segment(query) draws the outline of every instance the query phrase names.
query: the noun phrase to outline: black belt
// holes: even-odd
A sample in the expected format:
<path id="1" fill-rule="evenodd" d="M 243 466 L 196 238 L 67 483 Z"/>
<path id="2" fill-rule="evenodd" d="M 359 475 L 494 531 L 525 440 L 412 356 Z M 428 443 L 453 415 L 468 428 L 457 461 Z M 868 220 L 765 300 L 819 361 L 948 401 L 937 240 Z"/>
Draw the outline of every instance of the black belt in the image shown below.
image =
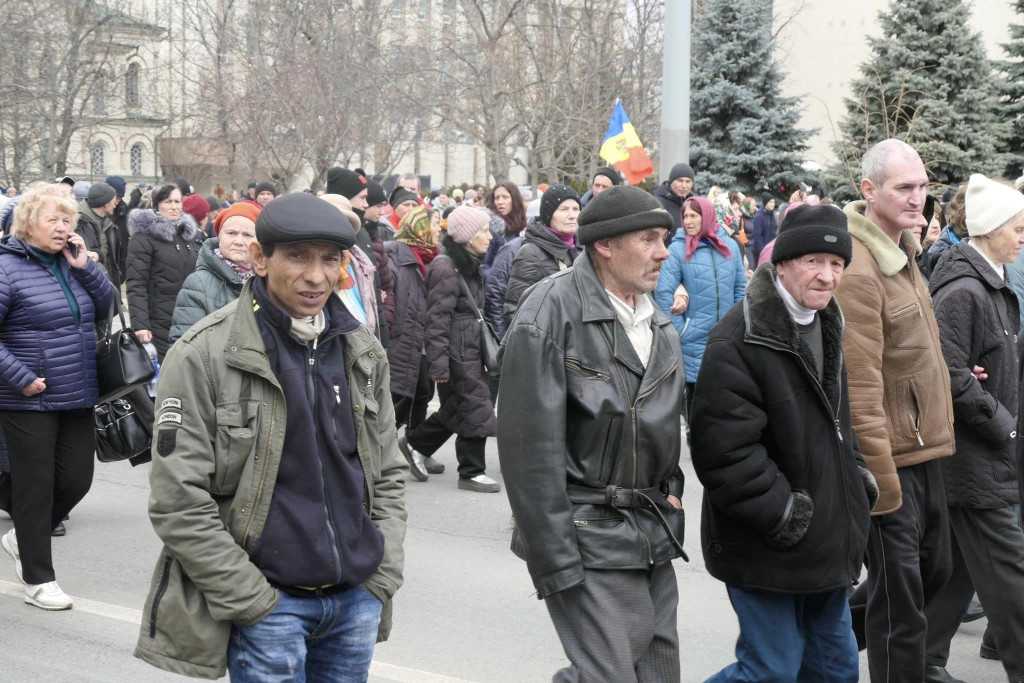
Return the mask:
<path id="1" fill-rule="evenodd" d="M 567 491 L 571 502 L 583 504 L 602 505 L 623 509 L 642 509 L 652 512 L 667 534 L 673 547 L 685 561 L 689 562 L 688 556 L 672 530 L 660 508 L 663 506 L 675 510 L 667 500 L 659 488 L 632 489 L 610 485 L 602 488 L 568 484 Z"/>

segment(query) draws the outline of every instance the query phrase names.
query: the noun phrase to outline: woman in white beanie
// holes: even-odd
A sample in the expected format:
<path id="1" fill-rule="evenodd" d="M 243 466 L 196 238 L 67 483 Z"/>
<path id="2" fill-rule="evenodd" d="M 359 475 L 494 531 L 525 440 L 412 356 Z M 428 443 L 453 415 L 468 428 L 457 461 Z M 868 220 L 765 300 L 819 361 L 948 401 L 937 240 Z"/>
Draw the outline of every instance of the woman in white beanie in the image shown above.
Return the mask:
<path id="1" fill-rule="evenodd" d="M 448 234 L 441 239 L 445 254 L 433 260 L 427 270 L 427 314 L 424 343 L 430 378 L 436 383 L 441 404 L 439 410 L 399 439 L 399 445 L 416 479 L 424 481 L 428 478 L 427 461 L 454 433 L 457 437 L 455 446 L 459 475 L 458 488 L 478 492 L 499 492 L 500 484 L 485 474 L 485 446 L 487 438 L 496 434 L 496 419 L 480 351 L 482 332 L 477 313 L 484 308 L 484 287 L 481 264 L 491 240 L 489 214 L 481 209 L 459 206 L 448 216 Z"/>
<path id="2" fill-rule="evenodd" d="M 1024 675 L 1024 611 L 1024 533 L 1018 525 L 1013 507 L 1021 501 L 1017 461 L 1018 367 L 1019 301 L 1007 281 L 1005 265 L 1016 261 L 1024 244 L 1024 194 L 977 173 L 970 178 L 965 197 L 966 221 L 969 239 L 949 247 L 936 265 L 929 284 L 943 353 L 950 373 L 955 422 L 956 453 L 942 461 L 952 531 L 953 576 L 929 604 L 929 656 L 938 648 L 945 661 L 951 640 L 976 589 L 983 607 L 1002 659 L 1011 681 Z M 976 365 L 984 369 L 981 382 L 972 372 Z M 896 428 L 910 429 L 910 424 Z"/>

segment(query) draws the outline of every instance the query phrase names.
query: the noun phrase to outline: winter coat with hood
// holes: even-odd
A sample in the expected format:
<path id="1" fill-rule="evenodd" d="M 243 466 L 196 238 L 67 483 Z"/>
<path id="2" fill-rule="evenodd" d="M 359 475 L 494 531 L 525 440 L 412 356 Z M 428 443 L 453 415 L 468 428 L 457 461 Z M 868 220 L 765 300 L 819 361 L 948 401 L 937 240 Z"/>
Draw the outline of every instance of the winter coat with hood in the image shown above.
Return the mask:
<path id="1" fill-rule="evenodd" d="M 953 413 L 950 390 L 950 377 L 941 349 L 938 330 L 928 289 L 917 267 L 915 257 L 921 246 L 910 230 L 902 231 L 900 246 L 863 214 L 868 203 L 858 200 L 844 207 L 853 241 L 853 257 L 834 293 L 847 322 L 843 348 L 851 381 L 851 411 L 862 454 L 879 487 L 880 497 L 871 514 L 881 516 L 898 510 L 902 504 L 902 492 L 897 469 L 952 455 L 954 448 Z"/>
<path id="2" fill-rule="evenodd" d="M 729 248 L 732 255 L 727 258 L 705 241 L 700 242 L 690 260 L 686 260 L 687 236 L 685 230 L 678 230 L 669 247 L 669 257 L 663 264 L 654 296 L 658 305 L 670 318 L 681 340 L 686 369 L 686 382 L 696 382 L 709 332 L 734 304 L 743 299 L 746 286 L 746 273 L 738 243 L 728 237 L 724 229 L 719 228 L 717 235 Z M 681 315 L 672 314 L 670 310 L 676 289 L 681 282 L 690 297 L 686 311 Z"/>
<path id="3" fill-rule="evenodd" d="M 216 255 L 215 250 L 219 248 L 219 238 L 212 238 L 205 241 L 201 246 L 195 269 L 185 280 L 177 296 L 173 313 L 169 339 L 173 343 L 204 317 L 237 299 L 244 283 L 239 275 L 221 258 Z"/>
<path id="4" fill-rule="evenodd" d="M 497 254 L 490 270 L 485 285 L 485 304 L 484 313 L 487 320 L 491 323 L 499 337 L 503 337 L 506 329 L 503 314 L 504 301 L 513 262 L 522 244 L 524 236 L 520 235 L 508 241 Z"/>
<path id="5" fill-rule="evenodd" d="M 726 584 L 750 590 L 816 594 L 848 587 L 860 576 L 871 513 L 865 478 L 877 495 L 871 476 L 866 472 L 850 417 L 848 386 L 841 345 L 845 321 L 834 298 L 819 314 L 823 349 L 823 369 L 820 381 L 813 353 L 801 339 L 796 324 L 777 289 L 775 268 L 770 263 L 756 270 L 743 302 L 733 306 L 709 336 L 691 414 L 693 464 L 705 490 L 701 522 L 702 547 L 708 572 Z M 812 505 L 794 505 L 795 491 L 810 498 Z"/>
<path id="6" fill-rule="evenodd" d="M 522 297 L 526 290 L 547 276 L 569 268 L 578 256 L 578 249 L 567 245 L 538 220 L 530 223 L 525 230 L 521 246 L 516 254 L 511 266 L 503 306 L 503 330 L 509 326 Z"/>
<path id="7" fill-rule="evenodd" d="M 401 242 L 389 241 L 385 246 L 394 280 L 394 321 L 391 327 L 388 355 L 391 366 L 391 391 L 394 395 L 413 398 L 415 394 L 424 347 L 424 332 L 426 325 L 427 299 L 427 280 L 411 247 Z"/>
<path id="8" fill-rule="evenodd" d="M 434 380 L 448 380 L 450 390 L 436 414 L 445 426 L 459 436 L 481 438 L 495 435 L 495 416 L 481 356 L 481 329 L 474 310 L 482 310 L 484 305 L 484 286 L 479 258 L 446 234 L 442 239 L 443 254 L 433 260 L 427 270 L 427 314 L 424 340 L 430 378 Z M 470 302 L 460 285 L 459 274 L 464 279 L 476 302 Z"/>
<path id="9" fill-rule="evenodd" d="M 79 315 L 76 319 L 64 290 L 52 270 L 20 239 L 8 235 L 0 241 L 0 410 L 35 411 L 66 410 L 93 407 L 99 399 L 95 352 L 96 346 L 95 324 L 97 317 L 105 319 L 115 290 L 96 264 L 87 258 L 84 268 L 72 268 L 61 253 L 56 254 L 57 263 L 78 305 Z M 46 391 L 26 398 L 21 391 L 40 377 L 46 378 Z"/>
<path id="10" fill-rule="evenodd" d="M 948 504 L 973 508 L 991 508 L 1017 504 L 1019 500 L 1016 459 L 1017 455 L 1018 374 L 1017 339 L 1019 332 L 1019 303 L 1008 283 L 993 269 L 982 254 L 968 242 L 960 242 L 947 250 L 941 258 L 929 284 L 944 358 L 949 369 L 954 415 L 955 453 L 942 461 Z M 980 383 L 972 373 L 973 366 L 984 367 L 989 379 Z"/>
<path id="11" fill-rule="evenodd" d="M 681 556 L 671 538 L 683 540 L 684 514 L 667 503 L 666 495 L 682 497 L 683 475 L 679 468 L 681 438 L 680 411 L 683 386 L 680 345 L 667 317 L 655 308 L 650 322 L 653 346 L 645 368 L 620 323 L 590 258 L 584 251 L 571 268 L 542 280 L 522 303 L 504 341 L 500 390 L 498 444 L 502 471 L 515 519 L 511 550 L 524 559 L 541 599 L 583 583 L 586 569 L 646 569 Z M 642 492 L 655 506 L 640 505 Z M 617 489 L 639 489 L 636 493 L 617 494 Z"/>
<path id="12" fill-rule="evenodd" d="M 127 263 L 127 289 L 130 314 L 133 330 L 151 330 L 158 356 L 162 359 L 170 346 L 170 330 L 177 296 L 185 280 L 194 271 L 203 238 L 203 234 L 192 217 L 184 212 L 175 224 L 152 209 L 134 209 L 129 216 L 129 226 L 132 234 Z"/>

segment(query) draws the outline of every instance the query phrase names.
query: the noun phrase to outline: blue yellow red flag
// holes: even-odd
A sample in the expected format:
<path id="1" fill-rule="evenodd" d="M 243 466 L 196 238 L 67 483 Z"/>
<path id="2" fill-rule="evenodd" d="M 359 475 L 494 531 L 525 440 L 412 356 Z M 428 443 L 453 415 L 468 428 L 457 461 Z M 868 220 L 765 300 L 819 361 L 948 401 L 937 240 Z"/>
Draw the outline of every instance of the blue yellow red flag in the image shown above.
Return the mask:
<path id="1" fill-rule="evenodd" d="M 650 159 L 626 113 L 620 100 L 617 100 L 599 153 L 600 157 L 619 170 L 630 185 L 637 185 L 653 172 Z"/>

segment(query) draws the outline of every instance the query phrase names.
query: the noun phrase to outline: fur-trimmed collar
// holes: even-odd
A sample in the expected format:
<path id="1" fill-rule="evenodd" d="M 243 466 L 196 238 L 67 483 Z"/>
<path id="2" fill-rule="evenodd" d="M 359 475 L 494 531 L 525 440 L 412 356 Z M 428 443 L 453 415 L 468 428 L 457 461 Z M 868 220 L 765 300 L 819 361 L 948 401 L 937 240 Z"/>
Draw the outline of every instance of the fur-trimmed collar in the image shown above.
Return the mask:
<path id="1" fill-rule="evenodd" d="M 908 264 L 908 255 L 915 257 L 922 250 L 917 239 L 910 230 L 904 230 L 901 236 L 903 250 L 887 235 L 864 215 L 867 205 L 865 200 L 848 203 L 844 209 L 847 216 L 850 235 L 864 244 L 871 254 L 884 276 L 891 277 L 901 271 Z"/>
<path id="2" fill-rule="evenodd" d="M 165 242 L 174 242 L 175 236 L 179 232 L 184 240 L 193 242 L 200 241 L 202 234 L 194 218 L 190 215 L 183 212 L 176 225 L 153 209 L 134 209 L 129 214 L 128 219 L 129 235 L 146 234 Z"/>
<path id="3" fill-rule="evenodd" d="M 775 285 L 777 275 L 775 266 L 769 262 L 759 267 L 748 284 L 743 304 L 745 327 L 744 340 L 749 343 L 769 343 L 780 346 L 798 354 L 812 373 L 815 366 L 814 357 L 809 347 L 802 341 L 796 325 Z M 834 412 L 840 401 L 840 379 L 843 360 L 841 344 L 844 332 L 844 317 L 834 297 L 825 309 L 818 312 L 821 323 L 823 347 L 823 378 L 822 387 Z"/>
<path id="4" fill-rule="evenodd" d="M 482 277 L 481 270 L 481 259 L 468 251 L 465 246 L 458 243 L 449 235 L 445 235 L 442 240 L 442 245 L 444 248 L 444 252 L 452 261 L 457 271 L 467 280 L 473 277 Z"/>

